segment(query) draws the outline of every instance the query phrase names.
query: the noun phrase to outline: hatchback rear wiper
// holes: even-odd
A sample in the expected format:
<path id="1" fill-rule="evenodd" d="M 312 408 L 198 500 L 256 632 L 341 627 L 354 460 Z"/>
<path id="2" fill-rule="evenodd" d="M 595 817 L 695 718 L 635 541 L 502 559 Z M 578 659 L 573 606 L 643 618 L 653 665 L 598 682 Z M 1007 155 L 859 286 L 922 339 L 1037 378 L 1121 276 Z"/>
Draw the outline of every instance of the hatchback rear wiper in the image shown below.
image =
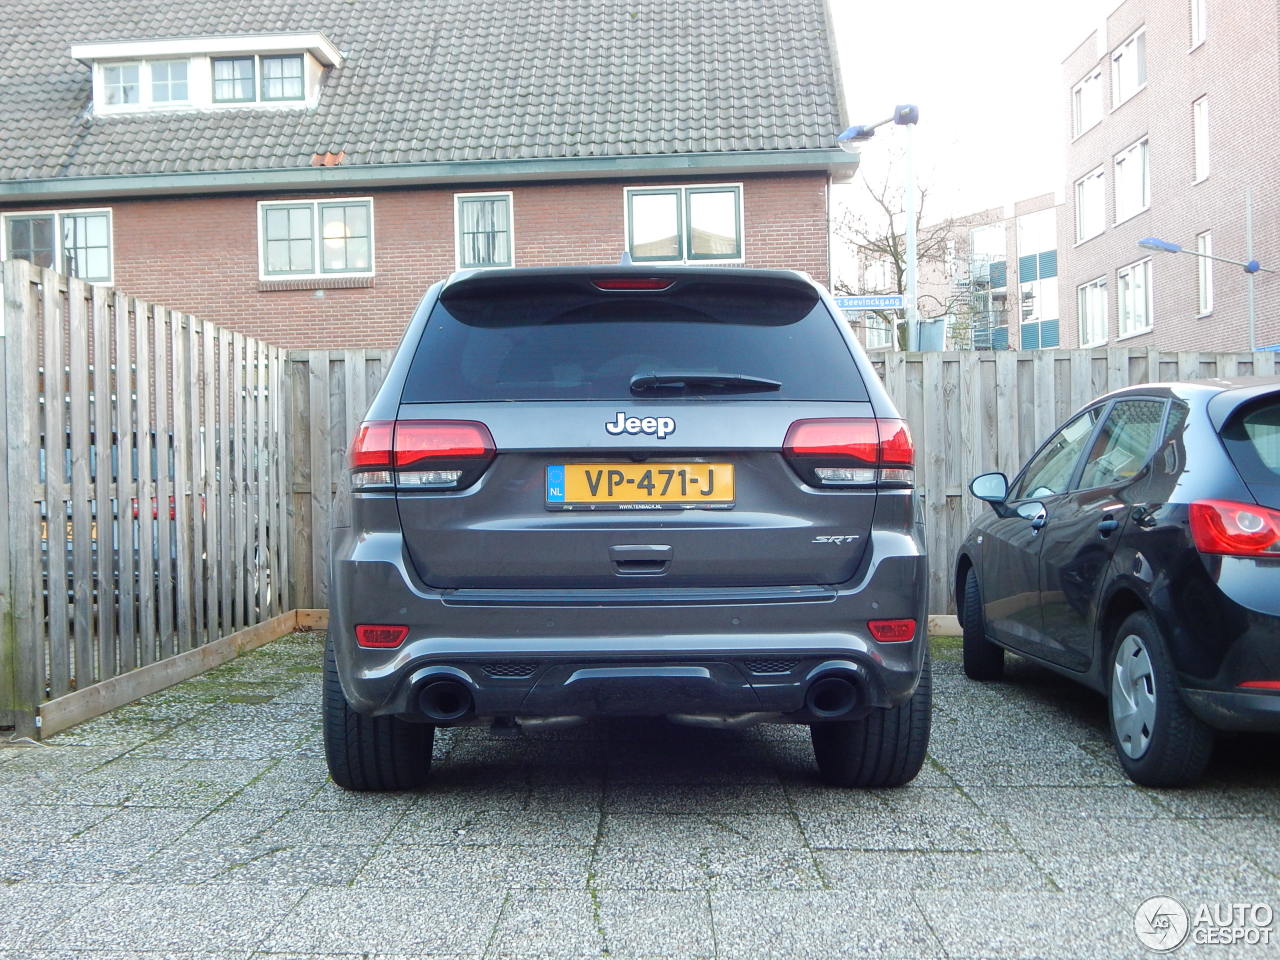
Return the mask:
<path id="1" fill-rule="evenodd" d="M 630 391 L 635 394 L 657 391 L 671 390 L 692 393 L 711 391 L 731 393 L 778 391 L 782 385 L 779 381 L 759 377 L 737 374 L 687 372 L 689 373 L 656 373 L 635 375 L 630 382 Z"/>

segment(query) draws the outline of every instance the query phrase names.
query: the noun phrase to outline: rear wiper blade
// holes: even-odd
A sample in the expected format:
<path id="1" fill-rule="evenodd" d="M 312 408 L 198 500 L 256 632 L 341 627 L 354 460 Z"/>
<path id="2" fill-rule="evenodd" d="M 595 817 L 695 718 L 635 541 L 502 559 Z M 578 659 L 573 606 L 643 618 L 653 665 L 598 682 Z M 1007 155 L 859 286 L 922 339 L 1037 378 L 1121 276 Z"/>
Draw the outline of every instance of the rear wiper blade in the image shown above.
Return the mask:
<path id="1" fill-rule="evenodd" d="M 732 393 L 743 392 L 762 392 L 779 390 L 782 385 L 780 381 L 759 377 L 739 374 L 683 372 L 670 373 L 656 373 L 635 375 L 630 382 L 631 393 L 641 393 L 664 390 L 677 390 L 687 392 L 715 391 Z"/>

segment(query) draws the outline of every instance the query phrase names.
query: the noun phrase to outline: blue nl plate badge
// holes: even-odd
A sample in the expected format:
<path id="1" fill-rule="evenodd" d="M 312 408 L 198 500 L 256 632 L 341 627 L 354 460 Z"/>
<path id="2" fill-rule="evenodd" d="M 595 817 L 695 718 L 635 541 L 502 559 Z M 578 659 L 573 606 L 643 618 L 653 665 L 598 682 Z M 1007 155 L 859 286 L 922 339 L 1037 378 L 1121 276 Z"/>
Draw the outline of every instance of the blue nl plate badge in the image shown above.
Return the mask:
<path id="1" fill-rule="evenodd" d="M 553 465 L 546 468 L 546 499 L 548 503 L 565 503 L 565 465 Z"/>

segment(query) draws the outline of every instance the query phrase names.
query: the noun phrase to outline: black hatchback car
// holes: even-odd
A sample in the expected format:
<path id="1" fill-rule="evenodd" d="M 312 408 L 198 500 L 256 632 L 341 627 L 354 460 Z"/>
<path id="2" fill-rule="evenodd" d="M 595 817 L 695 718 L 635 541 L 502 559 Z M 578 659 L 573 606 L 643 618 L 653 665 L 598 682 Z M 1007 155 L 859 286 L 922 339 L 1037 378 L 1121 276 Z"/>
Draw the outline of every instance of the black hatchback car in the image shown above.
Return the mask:
<path id="1" fill-rule="evenodd" d="M 993 507 L 971 529 L 956 559 L 955 586 L 962 627 L 965 673 L 974 680 L 995 680 L 1001 676 L 1006 648 L 1073 678 L 1108 696 L 1111 729 L 1118 758 L 1131 780 L 1150 786 L 1176 786 L 1197 780 L 1210 759 L 1215 730 L 1280 731 L 1280 377 L 1133 386 L 1107 395 L 1085 407 L 1049 438 L 1011 482 L 997 472 L 973 480 L 970 491 Z"/>

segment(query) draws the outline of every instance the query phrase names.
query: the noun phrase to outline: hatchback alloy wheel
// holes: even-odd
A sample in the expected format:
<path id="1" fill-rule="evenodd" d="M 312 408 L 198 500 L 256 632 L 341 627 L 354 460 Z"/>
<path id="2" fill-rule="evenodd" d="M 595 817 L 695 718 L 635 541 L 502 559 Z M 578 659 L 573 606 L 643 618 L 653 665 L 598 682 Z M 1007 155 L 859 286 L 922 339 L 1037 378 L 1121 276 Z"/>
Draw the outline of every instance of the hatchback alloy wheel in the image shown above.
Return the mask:
<path id="1" fill-rule="evenodd" d="M 1119 745 L 1128 756 L 1136 760 L 1145 755 L 1150 744 L 1155 726 L 1157 700 L 1151 660 L 1147 650 L 1140 637 L 1130 633 L 1118 646 L 1113 666 L 1111 706 L 1113 723 Z"/>

